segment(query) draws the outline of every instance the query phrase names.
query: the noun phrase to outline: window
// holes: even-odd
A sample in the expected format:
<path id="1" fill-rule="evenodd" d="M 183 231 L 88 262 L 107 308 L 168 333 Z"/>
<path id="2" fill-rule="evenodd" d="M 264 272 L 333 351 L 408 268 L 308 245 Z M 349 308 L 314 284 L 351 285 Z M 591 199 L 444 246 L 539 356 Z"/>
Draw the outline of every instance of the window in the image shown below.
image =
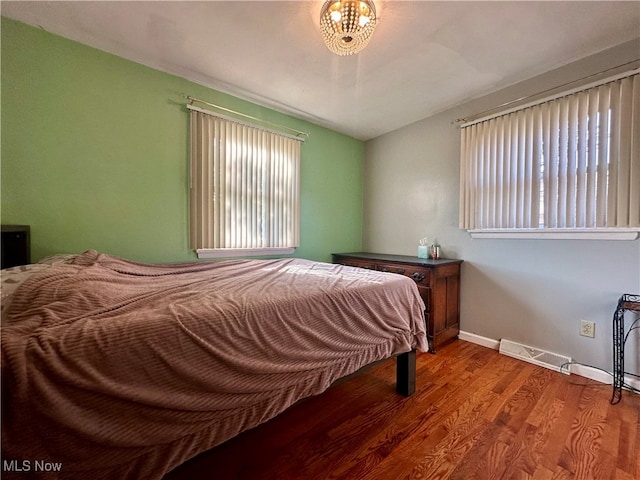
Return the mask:
<path id="1" fill-rule="evenodd" d="M 292 253 L 299 243 L 299 184 L 300 140 L 295 138 L 213 114 L 190 106 L 191 112 L 191 149 L 190 240 L 199 257 L 220 257 Z"/>
<path id="2" fill-rule="evenodd" d="M 617 78 L 485 119 L 463 125 L 461 133 L 460 227 L 469 230 L 472 235 L 511 233 L 516 236 L 522 233 L 588 233 L 630 232 L 635 239 L 640 228 L 640 75 L 635 71 Z"/>

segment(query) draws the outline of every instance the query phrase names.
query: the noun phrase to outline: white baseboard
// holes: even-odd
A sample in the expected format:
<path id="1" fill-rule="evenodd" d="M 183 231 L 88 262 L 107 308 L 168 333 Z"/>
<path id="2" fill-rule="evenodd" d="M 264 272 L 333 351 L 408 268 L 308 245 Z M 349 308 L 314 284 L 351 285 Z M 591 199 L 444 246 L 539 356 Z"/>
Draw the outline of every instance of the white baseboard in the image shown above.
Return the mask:
<path id="1" fill-rule="evenodd" d="M 593 367 L 575 364 L 570 365 L 570 372 L 577 375 L 606 384 L 612 385 L 613 381 L 611 375 Z M 499 351 L 500 345 L 500 341 L 468 332 L 460 331 L 458 339 L 466 341 Z M 626 376 L 624 382 L 636 389 L 640 389 L 640 379 L 632 377 Z"/>
<path id="2" fill-rule="evenodd" d="M 489 348 L 496 350 L 499 350 L 500 344 L 499 340 L 489 339 L 491 338 L 484 337 L 468 332 L 460 331 L 458 337 L 460 340 L 464 340 L 473 343 Z"/>

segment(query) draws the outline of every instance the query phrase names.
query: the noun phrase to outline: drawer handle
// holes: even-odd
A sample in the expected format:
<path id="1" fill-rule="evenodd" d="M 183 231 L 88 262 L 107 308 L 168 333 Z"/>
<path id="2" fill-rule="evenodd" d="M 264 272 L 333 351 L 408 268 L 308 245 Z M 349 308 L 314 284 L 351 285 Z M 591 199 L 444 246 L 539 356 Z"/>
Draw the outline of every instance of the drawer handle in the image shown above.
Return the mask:
<path id="1" fill-rule="evenodd" d="M 399 268 L 396 273 L 400 274 L 404 274 L 405 273 L 405 269 Z"/>
<path id="2" fill-rule="evenodd" d="M 418 272 L 414 272 L 411 276 L 412 279 L 417 282 L 421 282 L 425 277 L 425 275 Z"/>

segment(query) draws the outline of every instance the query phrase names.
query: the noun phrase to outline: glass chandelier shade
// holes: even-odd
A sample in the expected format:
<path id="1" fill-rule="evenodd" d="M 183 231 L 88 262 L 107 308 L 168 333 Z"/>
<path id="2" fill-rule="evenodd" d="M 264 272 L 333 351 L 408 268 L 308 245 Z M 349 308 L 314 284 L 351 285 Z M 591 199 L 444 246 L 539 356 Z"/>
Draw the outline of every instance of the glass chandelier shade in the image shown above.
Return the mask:
<path id="1" fill-rule="evenodd" d="M 320 28 L 325 43 L 330 51 L 342 56 L 355 54 L 364 49 L 369 42 L 375 28 L 377 18 L 373 1 L 369 0 L 331 0 L 325 2 L 322 8 L 320 18 Z"/>

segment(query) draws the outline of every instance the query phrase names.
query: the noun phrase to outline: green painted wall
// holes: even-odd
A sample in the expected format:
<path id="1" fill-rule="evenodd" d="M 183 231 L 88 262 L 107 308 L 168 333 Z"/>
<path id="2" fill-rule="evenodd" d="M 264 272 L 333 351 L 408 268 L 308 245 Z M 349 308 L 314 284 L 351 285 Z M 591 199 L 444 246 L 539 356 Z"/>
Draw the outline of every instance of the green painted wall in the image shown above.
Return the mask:
<path id="1" fill-rule="evenodd" d="M 1 218 L 2 224 L 30 224 L 32 231 L 32 260 L 54 253 L 82 251 L 92 249 L 140 261 L 171 262 L 196 259 L 188 247 L 188 114 L 182 92 L 273 122 L 311 133 L 302 148 L 301 191 L 301 245 L 295 256 L 329 262 L 331 252 L 360 250 L 362 234 L 362 189 L 364 146 L 362 142 L 335 132 L 106 53 L 3 17 L 1 23 Z"/>

